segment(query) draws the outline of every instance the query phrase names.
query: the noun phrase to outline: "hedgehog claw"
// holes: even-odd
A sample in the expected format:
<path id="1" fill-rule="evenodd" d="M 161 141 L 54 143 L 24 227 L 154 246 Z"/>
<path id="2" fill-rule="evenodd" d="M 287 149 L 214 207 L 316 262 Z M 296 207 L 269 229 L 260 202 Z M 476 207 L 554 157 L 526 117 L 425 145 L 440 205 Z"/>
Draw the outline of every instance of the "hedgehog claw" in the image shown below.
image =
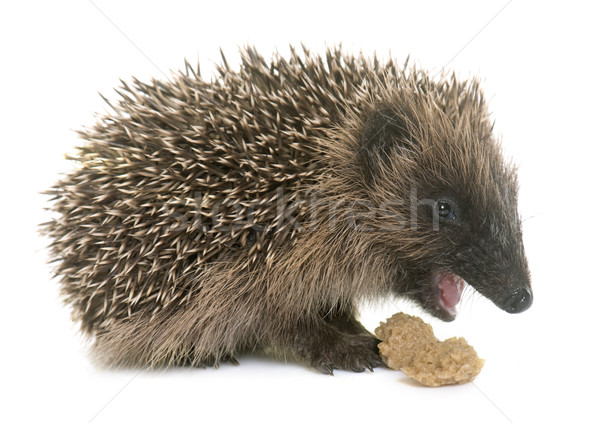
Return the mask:
<path id="1" fill-rule="evenodd" d="M 297 345 L 297 352 L 302 356 L 308 359 L 312 366 L 322 373 L 332 375 L 335 369 L 346 370 L 357 372 L 364 372 L 366 368 L 373 373 L 373 368 L 383 364 L 379 354 L 377 345 L 380 341 L 372 335 L 353 335 L 345 333 L 327 331 L 321 334 L 320 342 L 314 342 L 318 337 L 314 335 L 310 337 L 308 342 L 302 342 Z"/>
<path id="2" fill-rule="evenodd" d="M 333 373 L 334 367 L 329 363 L 322 363 L 317 366 L 316 367 L 317 370 L 326 375 L 330 375 L 332 376 L 335 374 Z"/>

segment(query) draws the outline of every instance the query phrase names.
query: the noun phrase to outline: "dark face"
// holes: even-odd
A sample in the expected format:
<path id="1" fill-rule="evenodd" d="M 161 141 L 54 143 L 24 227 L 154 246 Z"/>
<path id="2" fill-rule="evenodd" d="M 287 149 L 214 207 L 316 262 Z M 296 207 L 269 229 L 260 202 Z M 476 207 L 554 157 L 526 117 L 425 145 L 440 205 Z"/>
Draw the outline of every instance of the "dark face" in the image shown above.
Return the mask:
<path id="1" fill-rule="evenodd" d="M 423 109 L 412 117 L 407 111 L 383 109 L 370 117 L 362 135 L 362 147 L 359 153 L 359 164 L 364 171 L 366 184 L 391 198 L 414 189 L 418 193 L 410 210 L 402 210 L 405 216 L 416 214 L 415 225 L 405 229 L 394 239 L 378 239 L 398 260 L 399 274 L 393 288 L 397 294 L 411 298 L 419 303 L 423 308 L 442 320 L 451 321 L 456 317 L 456 306 L 460 300 L 465 284 L 469 284 L 508 313 L 517 313 L 525 310 L 533 303 L 527 262 L 524 252 L 520 222 L 517 207 L 517 183 L 514 171 L 505 165 L 500 149 L 491 136 L 491 127 L 484 112 L 473 111 L 469 118 L 462 117 L 463 127 L 458 122 L 448 123 L 462 112 L 445 104 L 450 110 L 445 112 L 435 107 Z M 428 119 L 440 127 L 426 133 L 415 131 L 414 122 L 423 122 Z M 475 106 L 466 104 L 464 110 Z"/>
<path id="2" fill-rule="evenodd" d="M 516 206 L 516 190 L 508 186 L 509 179 L 500 180 L 484 186 L 499 188 L 495 192 L 504 192 L 500 197 L 484 193 L 486 197 L 465 195 L 450 189 L 440 192 L 433 189 L 426 190 L 427 198 L 419 199 L 418 216 L 419 224 L 417 231 L 426 236 L 432 253 L 413 266 L 415 284 L 412 297 L 428 311 L 443 320 L 450 321 L 456 317 L 456 306 L 460 300 L 465 284 L 469 284 L 508 313 L 518 313 L 528 309 L 532 302 L 529 272 L 523 246 L 519 217 Z"/>

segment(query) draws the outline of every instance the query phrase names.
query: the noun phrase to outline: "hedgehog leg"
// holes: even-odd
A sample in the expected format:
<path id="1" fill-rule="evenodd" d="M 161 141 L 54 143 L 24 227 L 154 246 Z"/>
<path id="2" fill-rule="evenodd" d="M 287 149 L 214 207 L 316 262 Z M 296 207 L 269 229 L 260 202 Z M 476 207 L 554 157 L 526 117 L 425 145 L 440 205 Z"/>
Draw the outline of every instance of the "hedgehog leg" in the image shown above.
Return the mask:
<path id="1" fill-rule="evenodd" d="M 180 364 L 187 367 L 193 367 L 204 368 L 211 367 L 217 369 L 221 364 L 228 363 L 232 364 L 238 367 L 239 363 L 235 357 L 231 355 L 227 355 L 219 358 L 218 359 L 214 357 L 208 358 L 201 361 L 197 361 L 192 358 L 188 358 Z"/>
<path id="2" fill-rule="evenodd" d="M 205 368 L 209 367 L 218 368 L 221 364 L 226 363 L 230 363 L 238 367 L 239 363 L 233 354 L 223 354 L 218 357 L 214 355 L 204 356 L 201 359 L 192 347 L 191 351 L 174 362 L 175 367 L 176 366 Z"/>
<path id="3" fill-rule="evenodd" d="M 344 333 L 322 319 L 315 319 L 308 322 L 299 322 L 293 333 L 295 334 L 291 347 L 297 355 L 309 362 L 311 366 L 325 374 L 333 374 L 333 369 L 350 370 L 360 373 L 366 369 L 371 370 L 375 367 L 383 365 L 383 361 L 380 357 L 377 346 L 380 341 L 371 334 L 358 334 Z"/>
<path id="4" fill-rule="evenodd" d="M 343 333 L 354 334 L 360 334 L 373 336 L 358 320 L 356 317 L 357 312 L 353 306 L 343 306 L 338 303 L 335 306 L 323 311 L 323 317 L 326 322 L 330 324 Z"/>

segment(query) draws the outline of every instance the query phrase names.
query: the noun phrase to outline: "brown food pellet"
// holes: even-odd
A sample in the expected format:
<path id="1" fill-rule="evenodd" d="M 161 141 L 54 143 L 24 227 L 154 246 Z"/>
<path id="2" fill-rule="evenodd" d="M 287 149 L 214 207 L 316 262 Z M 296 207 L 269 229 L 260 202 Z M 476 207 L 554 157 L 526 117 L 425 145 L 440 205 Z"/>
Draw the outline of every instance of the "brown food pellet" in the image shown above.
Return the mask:
<path id="1" fill-rule="evenodd" d="M 472 381 L 480 372 L 485 361 L 479 358 L 473 347 L 469 345 L 464 338 L 453 337 L 442 342 L 435 338 L 432 327 L 419 318 L 402 313 L 396 313 L 374 331 L 377 337 L 383 341 L 378 345 L 380 353 L 389 368 L 396 370 L 402 370 L 406 375 L 424 385 L 433 387 L 451 384 L 458 384 Z"/>

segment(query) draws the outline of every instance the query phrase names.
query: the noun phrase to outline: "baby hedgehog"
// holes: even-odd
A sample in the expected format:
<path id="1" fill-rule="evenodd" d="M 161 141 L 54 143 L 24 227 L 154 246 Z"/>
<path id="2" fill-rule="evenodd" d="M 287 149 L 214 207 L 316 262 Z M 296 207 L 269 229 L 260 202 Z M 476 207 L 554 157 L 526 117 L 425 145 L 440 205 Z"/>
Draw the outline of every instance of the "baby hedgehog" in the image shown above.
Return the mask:
<path id="1" fill-rule="evenodd" d="M 465 281 L 504 310 L 514 314 L 530 307 L 532 295 L 517 206 L 516 169 L 504 162 L 478 83 L 460 81 L 453 74 L 435 78 L 413 67 L 343 54 L 338 47 L 322 56 L 291 50 L 289 60 L 276 54 L 269 63 L 252 48 L 243 49 L 240 70 L 231 69 L 224 57 L 214 80 L 207 83 L 190 64 L 168 81 L 122 83 L 113 111 L 80 134 L 87 142 L 71 157 L 77 168 L 50 190 L 53 217 L 42 229 L 51 239 L 50 252 L 63 293 L 83 331 L 93 340 L 93 354 L 102 363 L 117 366 L 217 365 L 245 352 L 259 349 L 293 356 L 328 374 L 337 369 L 360 371 L 381 365 L 376 338 L 357 321 L 357 303 L 390 295 L 412 299 L 434 316 L 447 321 L 454 319 Z"/>

